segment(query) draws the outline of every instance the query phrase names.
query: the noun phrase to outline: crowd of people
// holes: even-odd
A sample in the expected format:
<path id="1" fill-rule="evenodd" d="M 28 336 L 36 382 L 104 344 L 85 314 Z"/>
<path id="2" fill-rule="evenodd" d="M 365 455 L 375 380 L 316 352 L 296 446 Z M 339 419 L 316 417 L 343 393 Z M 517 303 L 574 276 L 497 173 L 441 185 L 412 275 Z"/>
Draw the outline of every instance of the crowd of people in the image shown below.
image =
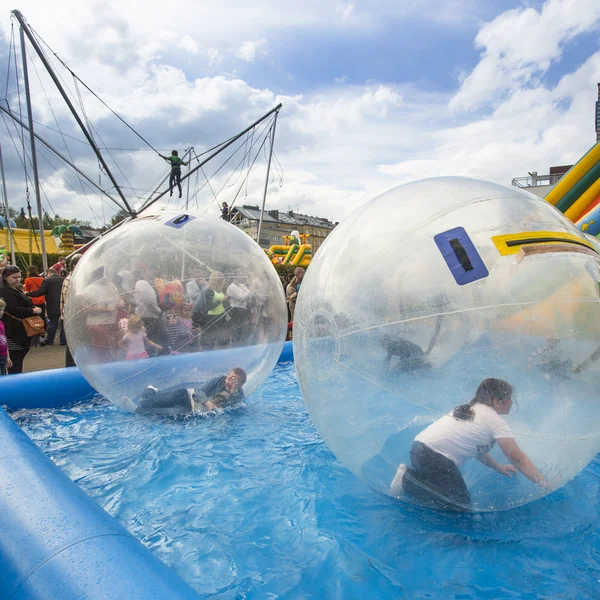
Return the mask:
<path id="1" fill-rule="evenodd" d="M 112 282 L 104 276 L 104 267 L 92 273 L 82 294 L 74 299 L 78 305 L 75 311 L 84 322 L 86 343 L 99 361 L 114 359 L 136 360 L 152 356 L 240 346 L 261 342 L 266 335 L 261 322 L 265 309 L 265 299 L 253 290 L 243 274 L 225 276 L 219 272 L 196 268 L 189 280 L 183 282 L 176 278 L 152 278 L 147 268 L 136 275 L 122 269 Z M 54 345 L 58 333 L 59 344 L 66 347 L 65 366 L 75 365 L 67 344 L 63 319 L 65 300 L 73 272 L 81 256 L 76 255 L 68 262 L 63 256 L 42 275 L 34 265 L 29 267 L 25 278 L 18 267 L 10 265 L 2 271 L 0 285 L 0 374 L 14 374 L 23 372 L 23 363 L 31 347 Z M 290 339 L 296 302 L 305 270 L 297 267 L 291 280 L 281 278 L 288 306 L 288 339 Z M 39 335 L 30 335 L 25 324 L 32 317 L 39 317 L 44 326 Z"/>
<path id="2" fill-rule="evenodd" d="M 267 300 L 254 289 L 244 274 L 225 275 L 198 266 L 187 281 L 169 277 L 153 278 L 148 268 L 143 268 L 136 274 L 123 270 L 110 280 L 105 275 L 103 266 L 91 272 L 83 292 L 74 298 L 75 309 L 82 337 L 97 361 L 120 359 L 133 360 L 159 355 L 218 349 L 260 343 L 268 337 Z M 52 346 L 58 336 L 60 345 L 66 347 L 65 366 L 75 365 L 67 344 L 63 320 L 65 300 L 73 272 L 81 256 L 76 254 L 67 262 L 63 256 L 42 275 L 35 266 L 28 267 L 25 279 L 18 267 L 10 265 L 1 271 L 0 290 L 0 374 L 21 374 L 26 356 L 32 346 Z M 288 339 L 292 338 L 292 327 L 296 302 L 305 270 L 298 266 L 290 279 L 281 278 L 288 308 Z M 31 335 L 26 322 L 32 317 L 39 317 L 44 326 L 39 335 Z"/>
<path id="3" fill-rule="evenodd" d="M 193 269 L 188 278 L 170 277 L 168 273 L 161 273 L 161 277 L 151 277 L 157 270 L 142 266 L 134 271 L 120 270 L 116 276 L 106 277 L 103 267 L 99 267 L 87 275 L 85 284 L 73 298 L 73 322 L 70 326 L 71 331 L 80 332 L 80 338 L 91 354 L 93 362 L 104 362 L 115 359 L 138 360 L 152 356 L 213 350 L 267 343 L 274 338 L 278 324 L 268 293 L 261 293 L 261 281 L 250 281 L 247 272 L 226 274 L 199 266 Z"/>

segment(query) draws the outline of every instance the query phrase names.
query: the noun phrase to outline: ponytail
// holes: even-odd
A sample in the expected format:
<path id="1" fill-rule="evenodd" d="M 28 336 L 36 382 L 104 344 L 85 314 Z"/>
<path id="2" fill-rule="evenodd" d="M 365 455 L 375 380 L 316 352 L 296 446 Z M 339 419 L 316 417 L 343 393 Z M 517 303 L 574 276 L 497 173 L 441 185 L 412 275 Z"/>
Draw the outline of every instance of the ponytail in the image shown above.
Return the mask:
<path id="1" fill-rule="evenodd" d="M 459 420 L 468 421 L 473 421 L 474 417 L 473 406 L 478 403 L 491 407 L 494 399 L 503 400 L 512 395 L 513 389 L 511 385 L 503 380 L 492 378 L 486 378 L 479 386 L 474 397 L 470 403 L 456 407 L 453 412 L 453 417 Z"/>

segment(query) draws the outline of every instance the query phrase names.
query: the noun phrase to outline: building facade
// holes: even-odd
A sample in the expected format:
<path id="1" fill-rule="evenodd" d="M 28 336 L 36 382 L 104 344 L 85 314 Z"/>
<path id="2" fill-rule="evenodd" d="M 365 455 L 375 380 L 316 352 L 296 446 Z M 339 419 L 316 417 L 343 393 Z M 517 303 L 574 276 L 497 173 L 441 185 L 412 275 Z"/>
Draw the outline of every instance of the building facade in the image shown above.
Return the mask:
<path id="1" fill-rule="evenodd" d="M 512 185 L 523 189 L 543 199 L 556 184 L 568 171 L 572 165 L 550 167 L 548 174 L 541 175 L 536 172 L 529 172 L 528 177 L 523 177 L 513 178 Z"/>
<path id="2" fill-rule="evenodd" d="M 307 243 L 311 244 L 315 253 L 337 223 L 333 223 L 325 218 L 309 216 L 291 211 L 284 212 L 277 210 L 265 211 L 261 231 L 260 241 L 257 237 L 261 211 L 259 206 L 245 205 L 231 210 L 231 222 L 259 243 L 261 247 L 266 249 L 274 245 L 281 245 L 285 244 L 284 236 L 289 236 L 293 230 L 297 230 L 301 234 L 308 235 Z"/>

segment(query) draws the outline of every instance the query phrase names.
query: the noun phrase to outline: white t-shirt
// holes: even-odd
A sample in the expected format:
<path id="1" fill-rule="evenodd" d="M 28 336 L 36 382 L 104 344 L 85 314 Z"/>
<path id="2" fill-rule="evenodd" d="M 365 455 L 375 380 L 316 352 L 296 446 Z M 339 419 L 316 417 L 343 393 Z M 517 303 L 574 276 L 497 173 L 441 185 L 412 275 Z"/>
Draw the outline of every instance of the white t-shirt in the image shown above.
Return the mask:
<path id="1" fill-rule="evenodd" d="M 494 445 L 497 438 L 515 438 L 507 422 L 492 408 L 476 402 L 472 407 L 474 418 L 471 422 L 454 418 L 451 413 L 437 420 L 416 436 L 415 440 L 424 444 L 434 451 L 450 459 L 458 466 L 462 465 L 466 460 L 488 452 Z"/>
<path id="2" fill-rule="evenodd" d="M 198 284 L 195 280 L 189 280 L 186 285 L 186 299 L 190 302 L 194 303 L 196 299 L 200 292 L 200 288 Z"/>
<path id="3" fill-rule="evenodd" d="M 87 313 L 87 325 L 109 325 L 116 324 L 117 320 L 117 313 L 119 305 L 119 297 L 118 292 L 115 286 L 104 280 L 90 284 L 84 291 L 84 296 L 89 306 L 94 308 Z"/>
<path id="4" fill-rule="evenodd" d="M 140 280 L 135 284 L 134 293 L 134 298 L 136 305 L 135 314 L 142 318 L 159 318 L 162 312 L 157 303 L 156 294 L 151 285 L 146 280 Z"/>
<path id="5" fill-rule="evenodd" d="M 138 355 L 144 353 L 145 349 L 144 342 L 146 338 L 146 334 L 142 331 L 138 332 L 134 332 L 128 331 L 122 338 L 127 344 L 127 355 Z"/>
<path id="6" fill-rule="evenodd" d="M 226 293 L 230 300 L 230 304 L 232 308 L 247 309 L 247 300 L 251 292 L 245 285 L 233 283 L 228 286 Z"/>

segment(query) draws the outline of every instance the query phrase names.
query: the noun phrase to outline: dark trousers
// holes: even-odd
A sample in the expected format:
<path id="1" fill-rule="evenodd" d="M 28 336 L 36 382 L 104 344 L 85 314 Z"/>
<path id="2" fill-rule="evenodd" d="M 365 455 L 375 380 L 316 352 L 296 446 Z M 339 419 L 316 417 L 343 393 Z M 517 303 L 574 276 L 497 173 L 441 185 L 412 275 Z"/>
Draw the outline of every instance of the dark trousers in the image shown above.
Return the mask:
<path id="1" fill-rule="evenodd" d="M 410 453 L 410 457 L 413 468 L 407 468 L 403 481 L 403 488 L 406 493 L 425 505 L 445 510 L 470 510 L 470 495 L 460 471 L 453 461 L 433 450 L 423 443 L 415 441 L 412 446 Z"/>
<path id="2" fill-rule="evenodd" d="M 0 376 L 6 375 L 8 374 L 7 367 L 7 356 L 0 356 Z"/>
<path id="3" fill-rule="evenodd" d="M 25 357 L 29 351 L 29 349 L 25 350 L 11 350 L 10 355 L 12 363 L 12 367 L 8 369 L 8 374 L 17 374 L 22 373 L 23 369 L 23 364 Z"/>
<path id="4" fill-rule="evenodd" d="M 65 354 L 65 367 L 74 367 L 77 365 L 76 364 L 74 360 L 69 347 L 67 343 Z"/>
<path id="5" fill-rule="evenodd" d="M 140 413 L 159 414 L 188 414 L 192 412 L 194 408 L 187 389 L 179 389 L 170 391 L 158 392 L 151 389 L 147 389 L 142 394 L 136 412 Z"/>
<path id="6" fill-rule="evenodd" d="M 171 171 L 169 182 L 169 190 L 171 195 L 173 192 L 173 188 L 177 185 L 179 192 L 181 198 L 182 193 L 181 176 L 181 171 L 182 170 L 179 169 Z"/>
<path id="7" fill-rule="evenodd" d="M 59 314 L 55 316 L 50 316 L 46 340 L 45 341 L 46 345 L 53 345 L 56 333 L 59 323 L 61 328 L 60 331 L 60 345 L 66 345 L 66 339 L 64 329 L 64 324 Z"/>
<path id="8" fill-rule="evenodd" d="M 148 339 L 157 344 L 163 346 L 167 344 L 167 338 L 164 324 L 160 318 L 150 317 L 142 317 L 142 321 L 144 325 Z"/>

